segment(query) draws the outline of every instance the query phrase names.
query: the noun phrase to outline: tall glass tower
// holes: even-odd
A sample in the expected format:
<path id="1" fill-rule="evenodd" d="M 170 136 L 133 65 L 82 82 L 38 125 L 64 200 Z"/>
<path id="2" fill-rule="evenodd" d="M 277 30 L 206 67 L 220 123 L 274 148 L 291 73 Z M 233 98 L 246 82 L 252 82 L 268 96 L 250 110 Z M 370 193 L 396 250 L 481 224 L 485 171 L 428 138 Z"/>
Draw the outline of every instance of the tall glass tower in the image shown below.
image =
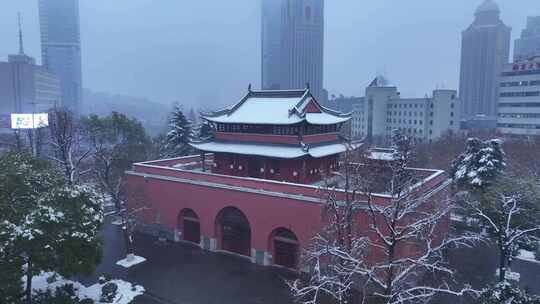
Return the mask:
<path id="1" fill-rule="evenodd" d="M 534 56 L 540 56 L 540 16 L 531 16 L 527 18 L 527 26 L 522 32 L 520 38 L 515 40 L 514 55 L 514 61 L 518 61 L 527 59 Z"/>
<path id="2" fill-rule="evenodd" d="M 81 55 L 79 10 L 79 4 L 78 0 L 39 0 L 39 8 L 41 37 L 42 59 L 43 66 L 60 77 L 62 89 L 62 104 L 76 113 L 79 113 L 82 94 L 82 78 Z"/>
<path id="3" fill-rule="evenodd" d="M 504 65 L 509 59 L 511 28 L 505 25 L 500 18 L 500 10 L 497 4 L 492 0 L 485 0 L 476 10 L 474 22 L 462 33 L 462 38 L 460 88 L 460 95 L 462 103 L 462 118 L 471 119 L 478 115 L 482 115 L 491 118 L 495 118 L 497 113 L 498 87 L 498 78 Z"/>
<path id="4" fill-rule="evenodd" d="M 324 0 L 262 0 L 262 85 L 263 89 L 304 89 L 308 83 L 311 90 L 316 97 L 321 98 L 323 90 L 323 59 L 324 37 Z"/>

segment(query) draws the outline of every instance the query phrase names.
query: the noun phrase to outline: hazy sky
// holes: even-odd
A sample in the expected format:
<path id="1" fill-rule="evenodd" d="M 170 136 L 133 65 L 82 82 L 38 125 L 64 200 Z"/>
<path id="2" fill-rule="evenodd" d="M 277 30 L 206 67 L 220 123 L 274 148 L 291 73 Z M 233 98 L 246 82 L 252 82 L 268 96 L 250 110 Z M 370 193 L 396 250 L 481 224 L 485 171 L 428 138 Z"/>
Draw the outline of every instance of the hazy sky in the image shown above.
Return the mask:
<path id="1" fill-rule="evenodd" d="M 80 0 L 80 5 L 84 87 L 92 90 L 146 97 L 167 104 L 176 100 L 183 103 L 224 104 L 232 103 L 245 93 L 248 83 L 260 87 L 260 0 L 216 0 L 198 1 L 176 0 Z M 459 76 L 460 34 L 472 22 L 474 11 L 482 0 L 326 0 L 325 64 L 325 85 L 331 94 L 338 94 L 362 96 L 365 87 L 377 73 L 385 73 L 392 83 L 398 85 L 403 97 L 421 97 L 436 87 L 457 88 Z M 7 54 L 17 52 L 17 37 L 16 14 L 19 10 L 23 15 L 26 53 L 40 60 L 39 31 L 37 0 L 0 0 L 0 60 L 6 60 Z M 513 28 L 513 38 L 517 37 L 524 26 L 528 15 L 540 15 L 539 0 L 498 0 L 504 22 Z"/>

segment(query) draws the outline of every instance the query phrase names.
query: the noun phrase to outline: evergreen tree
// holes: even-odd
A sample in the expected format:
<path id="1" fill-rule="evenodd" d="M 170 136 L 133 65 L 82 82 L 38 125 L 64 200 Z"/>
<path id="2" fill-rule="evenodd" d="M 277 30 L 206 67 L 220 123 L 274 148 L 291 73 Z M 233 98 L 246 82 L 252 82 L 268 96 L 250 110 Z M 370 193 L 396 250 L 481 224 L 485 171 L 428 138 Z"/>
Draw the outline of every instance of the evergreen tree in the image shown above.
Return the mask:
<path id="1" fill-rule="evenodd" d="M 191 108 L 189 112 L 189 120 L 190 120 L 192 124 L 198 124 L 198 119 L 196 114 L 193 108 Z"/>
<path id="2" fill-rule="evenodd" d="M 91 115 L 83 119 L 82 123 L 91 151 L 91 158 L 92 168 L 96 178 L 100 185 L 103 192 L 110 196 L 118 210 L 122 207 L 122 179 L 125 171 L 130 169 L 133 163 L 139 162 L 147 160 L 152 146 L 152 142 L 140 121 L 126 117 L 124 114 L 113 112 L 110 116 L 102 117 Z"/>
<path id="3" fill-rule="evenodd" d="M 187 155 L 191 151 L 191 147 L 189 145 L 190 138 L 192 137 L 192 123 L 185 116 L 180 106 L 176 105 L 171 115 L 169 122 L 170 131 L 167 134 L 165 144 L 165 153 L 164 157 L 175 157 Z"/>
<path id="4" fill-rule="evenodd" d="M 504 159 L 504 153 L 501 146 L 501 141 L 497 139 L 488 140 L 483 142 L 477 138 L 468 138 L 467 143 L 466 150 L 453 161 L 451 174 L 458 185 L 472 188 L 477 190 L 485 188 L 495 181 L 495 180 L 503 171 L 506 166 Z"/>
<path id="5" fill-rule="evenodd" d="M 11 153 L 0 158 L 0 184 L 2 188 L 0 194 L 0 270 L 13 269 L 12 282 L 21 285 L 21 274 L 25 279 L 25 291 L 26 303 L 31 303 L 32 295 L 32 277 L 43 271 L 52 271 L 68 277 L 79 274 L 90 274 L 101 259 L 101 242 L 98 236 L 103 217 L 102 202 L 92 189 L 82 186 L 68 185 L 63 177 L 51 168 L 49 164 L 32 158 L 26 155 Z M 17 289 L 10 285 L 1 284 L 0 290 L 4 303 L 16 303 L 20 295 Z"/>
<path id="6" fill-rule="evenodd" d="M 475 219 L 487 233 L 488 238 L 494 242 L 498 250 L 499 261 L 498 274 L 500 283 L 506 281 L 509 268 L 513 257 L 518 254 L 520 249 L 526 249 L 532 241 L 540 232 L 540 197 L 538 188 L 534 181 L 517 176 L 512 176 L 505 172 L 505 156 L 499 140 L 491 140 L 483 142 L 475 138 L 468 140 L 466 150 L 452 164 L 452 174 L 455 182 L 461 191 L 457 200 L 467 217 Z"/>
<path id="7" fill-rule="evenodd" d="M 483 290 L 481 295 L 477 302 L 479 304 L 540 304 L 540 297 L 528 295 L 528 294 L 517 287 L 513 286 L 507 282 L 503 282 L 495 285 L 487 289 Z"/>

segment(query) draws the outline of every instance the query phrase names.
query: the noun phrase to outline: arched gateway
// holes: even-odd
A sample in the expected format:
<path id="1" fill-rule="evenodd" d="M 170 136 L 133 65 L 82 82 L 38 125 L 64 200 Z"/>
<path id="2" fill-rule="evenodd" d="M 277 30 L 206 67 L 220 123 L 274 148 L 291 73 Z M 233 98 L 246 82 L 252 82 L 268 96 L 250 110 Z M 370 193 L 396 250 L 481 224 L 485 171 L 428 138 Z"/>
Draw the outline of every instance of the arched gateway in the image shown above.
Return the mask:
<path id="1" fill-rule="evenodd" d="M 183 209 L 178 216 L 178 228 L 181 232 L 182 230 L 183 240 L 199 244 L 201 236 L 200 233 L 200 223 L 199 218 L 195 212 L 191 209 Z"/>
<path id="2" fill-rule="evenodd" d="M 217 232 L 220 242 L 221 249 L 227 251 L 247 256 L 251 256 L 251 228 L 246 216 L 238 208 L 232 207 L 226 207 L 220 211 L 216 219 L 216 226 Z"/>
<path id="3" fill-rule="evenodd" d="M 296 236 L 291 230 L 284 228 L 275 229 L 271 235 L 271 243 L 270 245 L 272 249 L 273 259 L 273 264 L 283 266 L 289 268 L 296 268 L 298 264 L 299 254 L 299 244 L 298 240 Z"/>

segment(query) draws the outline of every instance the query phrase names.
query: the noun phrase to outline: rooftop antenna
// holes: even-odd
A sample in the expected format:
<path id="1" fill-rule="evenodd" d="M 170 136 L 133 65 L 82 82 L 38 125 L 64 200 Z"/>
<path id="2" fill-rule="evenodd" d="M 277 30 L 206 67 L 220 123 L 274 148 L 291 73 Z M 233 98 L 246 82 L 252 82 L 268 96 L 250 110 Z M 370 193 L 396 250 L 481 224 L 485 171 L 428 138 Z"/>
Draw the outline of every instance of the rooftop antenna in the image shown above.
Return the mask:
<path id="1" fill-rule="evenodd" d="M 22 31 L 21 18 L 21 14 L 19 11 L 18 15 L 18 19 L 19 35 L 19 54 L 22 55 L 24 54 L 23 37 Z"/>

